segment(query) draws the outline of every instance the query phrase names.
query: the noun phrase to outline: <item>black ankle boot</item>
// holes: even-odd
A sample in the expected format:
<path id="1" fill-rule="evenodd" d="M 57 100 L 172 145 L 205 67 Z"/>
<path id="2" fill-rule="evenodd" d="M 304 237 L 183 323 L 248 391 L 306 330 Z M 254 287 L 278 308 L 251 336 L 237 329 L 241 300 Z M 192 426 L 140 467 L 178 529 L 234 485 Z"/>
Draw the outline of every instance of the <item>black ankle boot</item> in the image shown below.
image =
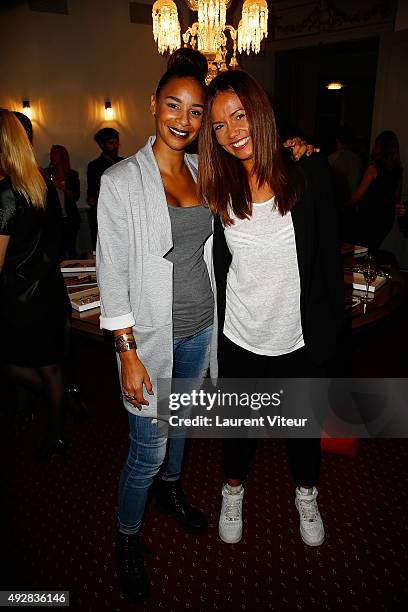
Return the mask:
<path id="1" fill-rule="evenodd" d="M 127 535 L 117 531 L 116 548 L 117 564 L 121 593 L 124 598 L 131 602 L 137 602 L 147 597 L 149 593 L 149 580 L 145 570 L 141 544 L 140 543 L 138 534 Z"/>
<path id="2" fill-rule="evenodd" d="M 165 481 L 161 479 L 156 483 L 156 497 L 158 506 L 160 510 L 174 517 L 180 525 L 187 531 L 195 533 L 203 531 L 208 527 L 207 521 L 203 514 L 198 510 L 189 506 L 184 497 L 179 481 Z"/>

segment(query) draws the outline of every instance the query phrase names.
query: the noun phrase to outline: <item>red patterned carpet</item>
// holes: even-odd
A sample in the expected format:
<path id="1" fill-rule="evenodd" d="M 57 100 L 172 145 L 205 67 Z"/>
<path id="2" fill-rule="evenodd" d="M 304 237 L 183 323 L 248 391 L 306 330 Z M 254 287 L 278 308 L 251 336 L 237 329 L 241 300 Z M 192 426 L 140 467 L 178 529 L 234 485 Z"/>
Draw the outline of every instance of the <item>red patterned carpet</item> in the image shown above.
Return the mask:
<path id="1" fill-rule="evenodd" d="M 245 502 L 245 536 L 239 545 L 225 545 L 218 539 L 217 529 L 221 482 L 221 448 L 219 440 L 193 440 L 189 443 L 183 479 L 189 501 L 206 512 L 210 523 L 208 532 L 199 536 L 185 534 L 172 519 L 159 514 L 152 500 L 143 532 L 143 541 L 150 550 L 145 560 L 152 580 L 152 596 L 147 602 L 134 607 L 121 600 L 118 593 L 114 554 L 115 513 L 117 480 L 127 449 L 127 419 L 120 403 L 112 355 L 107 347 L 79 342 L 82 366 L 76 369 L 75 374 L 86 395 L 90 416 L 82 425 L 68 423 L 67 433 L 71 448 L 66 461 L 58 457 L 45 467 L 31 459 L 39 437 L 40 417 L 28 428 L 5 440 L 3 464 L 5 478 L 2 499 L 2 550 L 6 563 L 1 588 L 71 590 L 71 610 L 84 612 L 141 610 L 192 611 L 268 611 L 291 612 L 350 611 L 395 612 L 408 609 L 407 569 L 408 565 L 408 486 L 406 472 L 408 461 L 408 440 L 363 441 L 356 459 L 328 454 L 324 456 L 320 489 L 320 507 L 326 525 L 327 539 L 321 547 L 312 548 L 302 544 L 298 529 L 298 516 L 293 501 L 293 489 L 286 461 L 284 445 L 280 440 L 265 440 L 260 443 L 247 484 Z"/>

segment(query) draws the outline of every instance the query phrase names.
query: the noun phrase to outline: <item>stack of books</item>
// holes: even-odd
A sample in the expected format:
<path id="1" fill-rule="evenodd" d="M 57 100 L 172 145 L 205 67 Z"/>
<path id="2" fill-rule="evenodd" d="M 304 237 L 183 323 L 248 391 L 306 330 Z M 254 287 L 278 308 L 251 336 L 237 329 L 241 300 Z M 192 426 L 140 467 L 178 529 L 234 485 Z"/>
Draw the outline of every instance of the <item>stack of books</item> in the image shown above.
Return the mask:
<path id="1" fill-rule="evenodd" d="M 81 313 L 100 307 L 100 296 L 96 278 L 96 264 L 95 259 L 78 259 L 76 260 L 64 260 L 60 265 L 63 274 L 66 287 L 67 287 L 72 308 Z"/>

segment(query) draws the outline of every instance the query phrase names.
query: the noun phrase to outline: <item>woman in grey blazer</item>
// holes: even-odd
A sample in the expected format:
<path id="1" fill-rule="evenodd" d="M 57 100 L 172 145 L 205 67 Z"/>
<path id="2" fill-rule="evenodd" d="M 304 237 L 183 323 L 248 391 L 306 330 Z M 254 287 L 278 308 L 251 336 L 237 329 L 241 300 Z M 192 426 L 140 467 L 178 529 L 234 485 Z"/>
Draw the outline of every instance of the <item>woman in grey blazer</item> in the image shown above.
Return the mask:
<path id="1" fill-rule="evenodd" d="M 216 347 L 215 305 L 211 267 L 212 229 L 211 212 L 198 201 L 196 188 L 197 156 L 186 154 L 186 149 L 198 135 L 205 101 L 206 59 L 198 52 L 187 48 L 175 53 L 151 100 L 151 111 L 156 121 L 156 133 L 139 152 L 107 170 L 102 177 L 98 206 L 97 272 L 101 298 L 101 327 L 113 331 L 117 353 L 124 404 L 128 412 L 130 432 L 130 450 L 120 478 L 117 542 L 118 570 L 123 596 L 132 601 L 146 597 L 149 587 L 138 537 L 149 491 L 155 475 L 162 469 L 156 488 L 157 499 L 162 510 L 172 515 L 187 531 L 200 532 L 208 526 L 205 517 L 185 501 L 179 483 L 185 440 L 164 436 L 157 422 L 157 378 L 204 378 L 210 362 L 214 374 Z"/>

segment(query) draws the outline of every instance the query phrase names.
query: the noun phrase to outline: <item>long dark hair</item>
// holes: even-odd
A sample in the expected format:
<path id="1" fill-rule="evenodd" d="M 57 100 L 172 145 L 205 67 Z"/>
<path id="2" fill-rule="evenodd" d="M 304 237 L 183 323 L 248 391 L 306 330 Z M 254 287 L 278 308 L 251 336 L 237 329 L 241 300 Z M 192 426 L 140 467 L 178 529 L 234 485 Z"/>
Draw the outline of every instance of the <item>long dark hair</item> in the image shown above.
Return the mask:
<path id="1" fill-rule="evenodd" d="M 58 152 L 60 157 L 60 165 L 64 176 L 66 176 L 70 170 L 71 169 L 70 160 L 69 154 L 67 149 L 62 145 L 56 144 L 57 145 L 52 145 L 52 147 L 51 148 Z"/>
<path id="2" fill-rule="evenodd" d="M 232 223 L 229 213 L 230 206 L 238 218 L 249 218 L 252 213 L 252 198 L 247 174 L 240 160 L 226 152 L 218 143 L 212 125 L 211 112 L 213 103 L 218 92 L 233 92 L 238 96 L 245 110 L 250 127 L 254 154 L 253 174 L 257 177 L 258 185 L 268 184 L 274 191 L 278 210 L 283 217 L 294 204 L 298 196 L 300 180 L 287 161 L 277 132 L 274 113 L 266 93 L 256 80 L 244 71 L 237 70 L 223 72 L 214 79 L 208 87 L 207 102 L 202 123 L 199 140 L 199 173 L 198 186 L 201 199 L 208 205 L 214 214 L 219 214 L 223 222 L 228 225 Z"/>
<path id="3" fill-rule="evenodd" d="M 388 169 L 398 171 L 402 169 L 401 158 L 400 160 L 399 142 L 395 133 L 389 129 L 380 133 L 376 138 L 373 149 L 371 153 L 371 162 L 381 161 Z"/>

